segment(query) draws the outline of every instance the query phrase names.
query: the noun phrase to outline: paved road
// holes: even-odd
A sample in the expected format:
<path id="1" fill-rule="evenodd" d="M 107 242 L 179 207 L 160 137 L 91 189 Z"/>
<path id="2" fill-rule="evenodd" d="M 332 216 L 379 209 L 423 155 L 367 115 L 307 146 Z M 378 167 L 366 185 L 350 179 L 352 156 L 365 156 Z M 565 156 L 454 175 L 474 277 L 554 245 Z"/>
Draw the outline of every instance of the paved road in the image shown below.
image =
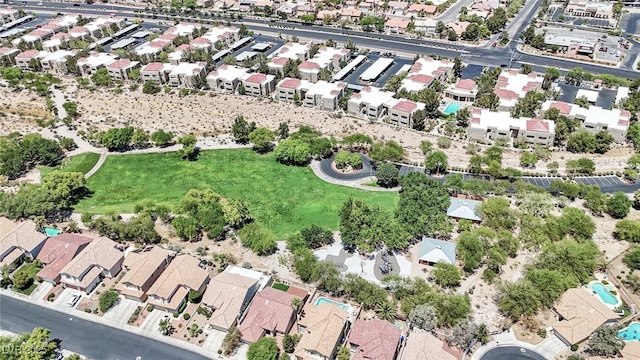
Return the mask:
<path id="1" fill-rule="evenodd" d="M 40 326 L 50 329 L 52 338 L 62 339 L 62 347 L 97 360 L 132 360 L 139 356 L 144 360 L 160 360 L 164 359 L 179 360 L 204 360 L 208 358 L 197 354 L 151 339 L 101 324 L 73 317 L 70 321 L 70 315 L 0 294 L 0 329 L 16 333 L 29 332 L 35 327 Z"/>
<path id="2" fill-rule="evenodd" d="M 434 41 L 418 39 L 407 39 L 397 36 L 364 32 L 330 27 L 281 22 L 275 24 L 292 28 L 268 28 L 266 20 L 245 18 L 240 21 L 257 33 L 264 30 L 278 31 L 285 35 L 313 39 L 324 40 L 331 38 L 339 42 L 343 42 L 350 39 L 356 42 L 362 48 L 378 48 L 382 45 L 389 51 L 410 54 L 434 55 L 448 57 L 462 56 L 465 62 L 479 65 L 496 67 L 509 64 L 510 57 L 514 55 L 513 67 L 519 67 L 523 64 L 531 64 L 534 70 L 544 72 L 547 67 L 555 67 L 561 69 L 569 69 L 579 66 L 592 73 L 597 74 L 605 73 L 626 78 L 640 78 L 640 73 L 629 71 L 628 63 L 618 68 L 605 67 L 597 65 L 522 53 L 516 47 L 513 41 L 506 47 L 476 47 L 459 44 L 445 44 Z M 84 4 L 80 7 L 71 6 L 67 3 L 57 2 L 47 2 L 44 7 L 36 5 L 34 1 L 30 1 L 22 8 L 39 13 L 57 11 L 65 13 L 78 13 L 98 15 L 106 15 L 114 13 L 124 17 L 134 18 L 141 17 L 129 8 L 99 4 L 88 5 Z M 521 32 L 527 25 L 526 19 L 531 17 L 536 8 L 535 4 L 526 7 L 509 28 L 513 39 L 518 39 Z M 154 21 L 168 21 L 166 16 L 158 14 Z M 538 0 L 532 0 L 537 4 Z"/>
<path id="3" fill-rule="evenodd" d="M 328 176 L 334 179 L 342 181 L 351 181 L 360 180 L 375 175 L 376 173 L 371 164 L 371 159 L 364 155 L 362 155 L 363 163 L 363 169 L 356 173 L 344 173 L 334 170 L 332 166 L 333 161 L 335 154 L 329 158 L 323 159 L 320 162 L 320 168 L 323 173 Z"/>

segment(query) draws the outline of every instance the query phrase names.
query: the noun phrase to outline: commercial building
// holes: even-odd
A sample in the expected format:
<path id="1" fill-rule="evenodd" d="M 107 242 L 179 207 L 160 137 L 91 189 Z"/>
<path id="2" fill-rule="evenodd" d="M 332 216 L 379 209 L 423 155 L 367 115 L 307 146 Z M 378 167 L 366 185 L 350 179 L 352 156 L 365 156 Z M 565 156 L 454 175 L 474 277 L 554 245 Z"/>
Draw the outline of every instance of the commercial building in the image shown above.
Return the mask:
<path id="1" fill-rule="evenodd" d="M 595 50 L 597 39 L 575 36 L 566 36 L 561 34 L 548 32 L 544 36 L 544 40 L 546 48 L 551 49 L 555 49 L 559 51 L 564 52 L 570 55 L 591 55 Z"/>
<path id="2" fill-rule="evenodd" d="M 147 298 L 147 292 L 163 272 L 169 265 L 176 253 L 168 251 L 156 246 L 150 246 L 145 248 L 129 252 L 124 260 L 123 265 L 125 271 L 124 275 L 115 288 L 119 293 L 129 299 L 144 302 Z"/>
<path id="3" fill-rule="evenodd" d="M 339 99 L 343 96 L 343 92 L 347 85 L 345 82 L 330 83 L 322 80 L 314 84 L 310 85 L 306 92 L 303 93 L 303 105 L 307 107 L 311 107 L 323 110 L 333 111 L 339 108 Z"/>
<path id="4" fill-rule="evenodd" d="M 494 92 L 499 99 L 498 111 L 510 111 L 515 106 L 518 99 L 524 97 L 528 91 L 542 91 L 543 76 L 535 72 L 524 74 L 514 69 L 510 69 L 501 73 L 498 77 Z"/>
<path id="5" fill-rule="evenodd" d="M 246 95 L 261 97 L 265 97 L 270 95 L 275 89 L 275 76 L 270 74 L 254 73 L 246 76 L 242 79 L 242 83 Z"/>
<path id="6" fill-rule="evenodd" d="M 393 99 L 395 94 L 392 92 L 381 90 L 380 88 L 369 86 L 365 86 L 360 92 L 354 93 L 351 96 L 348 102 L 348 113 L 357 117 L 370 120 L 377 120 L 389 113 L 386 104 Z"/>
<path id="7" fill-rule="evenodd" d="M 345 49 L 339 49 L 332 47 L 328 47 L 324 46 L 319 49 L 312 59 L 302 62 L 298 67 L 301 79 L 313 82 L 318 82 L 319 78 L 317 77 L 322 70 L 326 70 L 333 72 L 340 68 L 340 63 L 347 60 L 350 54 L 349 50 Z"/>
<path id="8" fill-rule="evenodd" d="M 188 292 L 192 290 L 202 293 L 209 280 L 209 276 L 208 272 L 198 266 L 201 261 L 190 255 L 180 255 L 175 257 L 149 289 L 147 293 L 148 297 L 148 303 L 154 307 L 168 311 L 175 312 L 187 299 Z"/>
<path id="9" fill-rule="evenodd" d="M 547 101 L 542 104 L 542 111 L 547 111 L 550 109 L 557 109 L 561 115 L 574 119 L 580 120 L 582 128 L 592 133 L 604 130 L 610 133 L 618 143 L 626 141 L 626 136 L 631 119 L 631 113 L 625 110 L 615 108 L 610 110 L 597 106 L 592 105 L 587 109 L 581 107 L 577 105 L 559 101 Z"/>
<path id="10" fill-rule="evenodd" d="M 537 144 L 545 146 L 552 145 L 555 133 L 555 123 L 549 120 L 526 118 L 513 118 L 509 112 L 500 111 L 495 112 L 485 109 L 473 108 L 468 133 L 469 138 L 473 140 L 479 140 L 516 139 L 520 139 L 529 144 Z"/>
<path id="11" fill-rule="evenodd" d="M 207 83 L 210 89 L 220 92 L 224 92 L 235 93 L 240 83 L 241 85 L 242 78 L 246 76 L 248 72 L 246 68 L 233 65 L 229 65 L 223 64 L 216 69 L 210 72 L 206 78 Z"/>
<path id="12" fill-rule="evenodd" d="M 117 243 L 105 237 L 100 237 L 91 242 L 60 271 L 61 281 L 64 287 L 70 288 L 90 293 L 100 282 L 104 277 L 111 278 L 116 276 L 120 273 L 124 259 L 124 255 L 121 251 L 117 249 Z"/>
<path id="13" fill-rule="evenodd" d="M 614 3 L 610 2 L 605 2 L 582 0 L 570 0 L 566 6 L 564 13 L 571 16 L 582 17 L 588 17 L 600 19 L 609 19 L 613 18 L 613 7 Z"/>

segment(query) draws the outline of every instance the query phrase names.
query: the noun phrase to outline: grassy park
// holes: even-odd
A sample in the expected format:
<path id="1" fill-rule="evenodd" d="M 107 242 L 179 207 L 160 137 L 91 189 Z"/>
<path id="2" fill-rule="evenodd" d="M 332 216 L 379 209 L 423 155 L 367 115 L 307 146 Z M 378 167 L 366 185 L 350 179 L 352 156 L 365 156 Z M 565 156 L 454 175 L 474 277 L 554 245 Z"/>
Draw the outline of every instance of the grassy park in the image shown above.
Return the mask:
<path id="1" fill-rule="evenodd" d="M 62 170 L 70 172 L 80 172 L 84 174 L 90 171 L 93 167 L 98 161 L 100 157 L 100 155 L 96 153 L 84 153 L 69 158 L 65 158 L 62 163 L 57 166 L 53 167 L 41 167 L 41 172 L 43 176 L 50 172 L 56 170 Z"/>
<path id="2" fill-rule="evenodd" d="M 94 193 L 76 206 L 76 212 L 109 213 L 107 212 L 132 213 L 135 205 L 147 198 L 171 207 L 192 188 L 201 189 L 211 188 L 223 196 L 241 199 L 247 202 L 255 219 L 273 232 L 280 239 L 304 227 L 315 224 L 333 229 L 338 229 L 338 211 L 343 202 L 350 197 L 361 198 L 372 204 L 387 209 L 394 209 L 399 195 L 392 192 L 371 192 L 330 184 L 318 179 L 310 167 L 292 167 L 279 164 L 274 159 L 272 154 L 259 155 L 249 149 L 241 150 L 219 150 L 203 152 L 197 161 L 183 161 L 177 153 L 142 154 L 110 156 L 99 170 L 87 180 L 87 186 Z"/>

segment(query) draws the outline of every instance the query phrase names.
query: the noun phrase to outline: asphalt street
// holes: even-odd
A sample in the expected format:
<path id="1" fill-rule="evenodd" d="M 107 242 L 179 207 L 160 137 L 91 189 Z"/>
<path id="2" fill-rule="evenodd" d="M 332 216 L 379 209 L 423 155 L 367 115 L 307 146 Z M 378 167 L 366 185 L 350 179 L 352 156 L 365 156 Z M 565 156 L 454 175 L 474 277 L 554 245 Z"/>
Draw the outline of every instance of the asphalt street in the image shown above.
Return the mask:
<path id="1" fill-rule="evenodd" d="M 98 323 L 72 317 L 70 315 L 0 294 L 0 329 L 16 333 L 30 332 L 33 328 L 40 326 L 51 330 L 51 338 L 62 340 L 62 347 L 97 360 L 133 360 L 139 356 L 143 360 L 201 360 L 208 359 L 202 356 L 168 344 Z"/>
<path id="2" fill-rule="evenodd" d="M 376 171 L 372 167 L 370 158 L 364 155 L 362 155 L 363 162 L 362 166 L 363 166 L 362 170 L 356 173 L 344 173 L 334 170 L 332 166 L 333 161 L 335 154 L 328 158 L 322 159 L 320 162 L 320 168 L 322 172 L 331 177 L 338 180 L 358 180 L 369 177 L 376 174 Z"/>
<path id="3" fill-rule="evenodd" d="M 568 60 L 528 54 L 519 51 L 514 41 L 510 42 L 508 46 L 504 47 L 477 46 L 473 47 L 460 44 L 450 44 L 420 39 L 408 39 L 398 36 L 376 33 L 369 33 L 339 28 L 283 22 L 271 23 L 261 19 L 254 19 L 246 18 L 241 20 L 247 27 L 257 33 L 268 30 L 272 32 L 277 31 L 285 35 L 311 39 L 325 40 L 331 38 L 339 42 L 351 39 L 361 48 L 379 48 L 383 46 L 387 51 L 414 54 L 443 56 L 451 58 L 459 56 L 467 63 L 495 67 L 505 67 L 509 65 L 512 58 L 511 66 L 515 68 L 528 63 L 536 71 L 544 72 L 547 67 L 554 67 L 565 70 L 580 67 L 589 72 L 596 74 L 604 73 L 627 78 L 640 78 L 640 72 L 630 71 L 628 62 L 617 68 L 607 67 Z M 29 1 L 21 8 L 38 13 L 57 11 L 64 13 L 69 13 L 103 15 L 115 14 L 130 18 L 140 18 L 140 13 L 134 13 L 131 8 L 101 4 L 95 4 L 91 5 L 83 4 L 79 7 L 72 6 L 68 3 L 56 2 L 46 2 L 44 6 L 38 6 L 35 1 Z M 518 39 L 520 34 L 528 24 L 527 21 L 532 15 L 537 6 L 528 5 L 516 18 L 509 28 L 509 32 L 513 34 L 513 39 Z M 169 21 L 165 15 L 157 14 L 155 21 Z M 268 27 L 269 24 L 276 24 L 281 27 Z"/>

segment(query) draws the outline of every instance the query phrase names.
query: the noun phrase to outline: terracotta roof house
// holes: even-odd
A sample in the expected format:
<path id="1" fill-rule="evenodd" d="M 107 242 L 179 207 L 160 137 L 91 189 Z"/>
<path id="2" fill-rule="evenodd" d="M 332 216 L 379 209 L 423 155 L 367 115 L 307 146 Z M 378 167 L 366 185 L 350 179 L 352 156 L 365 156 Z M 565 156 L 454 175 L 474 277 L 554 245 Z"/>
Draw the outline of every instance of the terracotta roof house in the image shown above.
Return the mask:
<path id="1" fill-rule="evenodd" d="M 124 257 L 123 253 L 117 249 L 117 243 L 105 237 L 101 237 L 94 240 L 87 246 L 76 256 L 60 271 L 61 277 L 61 282 L 64 287 L 72 288 L 90 293 L 100 282 L 105 277 L 112 278 L 119 274 L 121 270 Z"/>
<path id="2" fill-rule="evenodd" d="M 283 291 L 278 290 L 268 286 L 256 295 L 244 317 L 240 322 L 239 328 L 242 334 L 242 341 L 249 343 L 255 342 L 264 335 L 287 334 L 291 328 L 295 319 L 295 312 L 291 307 L 291 303 L 293 299 L 298 297 Z"/>
<path id="3" fill-rule="evenodd" d="M 130 252 L 126 257 L 123 263 L 123 266 L 126 272 L 118 284 L 115 289 L 126 298 L 142 302 L 146 301 L 147 297 L 147 292 L 163 272 L 168 266 L 175 255 L 174 253 L 156 246 L 152 246 Z"/>
<path id="4" fill-rule="evenodd" d="M 4 239 L 3 238 L 14 230 L 16 226 L 16 224 L 12 221 L 5 217 L 0 217 L 0 239 Z"/>
<path id="5" fill-rule="evenodd" d="M 61 277 L 60 272 L 74 257 L 90 243 L 93 239 L 88 237 L 67 233 L 63 233 L 46 241 L 42 249 L 36 258 L 45 265 L 37 274 L 43 281 L 47 281 L 56 284 L 59 282 Z"/>
<path id="6" fill-rule="evenodd" d="M 351 360 L 395 360 L 397 353 L 402 331 L 393 324 L 387 321 L 376 318 L 368 320 L 359 319 L 354 323 L 349 334 L 348 343 L 354 355 Z"/>
<path id="7" fill-rule="evenodd" d="M 160 276 L 147 292 L 148 296 L 148 303 L 154 307 L 173 312 L 177 310 L 186 299 L 189 290 L 203 292 L 205 287 L 209 280 L 209 275 L 207 271 L 202 269 L 198 266 L 200 261 L 194 257 L 189 255 L 181 255 L 176 257 Z"/>
<path id="8" fill-rule="evenodd" d="M 25 257 L 35 258 L 39 253 L 48 237 L 44 234 L 38 231 L 36 225 L 33 221 L 25 221 L 19 223 L 9 231 L 0 240 L 0 268 L 6 264 L 10 272 L 16 268 Z"/>
<path id="9" fill-rule="evenodd" d="M 616 321 L 619 318 L 617 314 L 603 303 L 596 295 L 584 288 L 574 288 L 566 291 L 553 307 L 553 310 L 559 315 L 559 321 L 553 325 L 554 334 L 562 341 L 569 346 L 580 343 L 589 337 L 593 331 L 603 324 Z"/>
<path id="10" fill-rule="evenodd" d="M 454 349 L 449 347 L 446 343 L 428 332 L 422 332 L 413 331 L 409 335 L 402 353 L 401 360 L 458 360 L 462 359 L 462 354 Z"/>
<path id="11" fill-rule="evenodd" d="M 298 333 L 302 336 L 294 352 L 296 360 L 310 360 L 320 359 L 325 360 L 334 359 L 337 348 L 345 334 L 347 321 L 349 316 L 348 312 L 337 305 L 328 303 L 324 303 L 317 305 L 308 303 L 303 309 L 301 317 L 298 322 Z"/>
<path id="12" fill-rule="evenodd" d="M 424 236 L 420 245 L 419 262 L 421 264 L 430 265 L 434 265 L 435 263 L 442 262 L 449 264 L 456 264 L 456 243 L 431 238 Z"/>
<path id="13" fill-rule="evenodd" d="M 249 304 L 259 287 L 258 279 L 244 276 L 225 271 L 212 278 L 200 302 L 215 310 L 208 321 L 209 325 L 214 328 L 219 330 L 226 331 L 231 327 L 236 325 L 239 318 Z"/>
<path id="14" fill-rule="evenodd" d="M 638 341 L 628 341 L 620 352 L 622 356 L 623 359 L 628 360 L 640 360 L 640 342 Z"/>

